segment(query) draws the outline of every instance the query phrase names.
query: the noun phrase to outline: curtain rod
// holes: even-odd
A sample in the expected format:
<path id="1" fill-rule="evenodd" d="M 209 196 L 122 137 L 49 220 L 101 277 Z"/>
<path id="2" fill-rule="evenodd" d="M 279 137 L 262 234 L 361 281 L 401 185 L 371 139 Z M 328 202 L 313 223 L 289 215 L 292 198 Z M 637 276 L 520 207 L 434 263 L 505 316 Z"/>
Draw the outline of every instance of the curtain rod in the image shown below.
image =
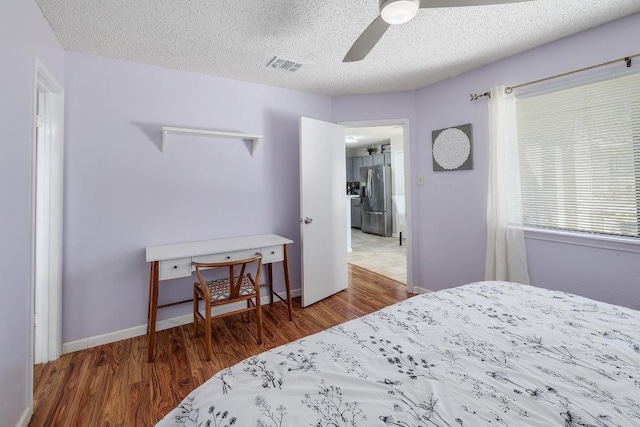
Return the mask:
<path id="1" fill-rule="evenodd" d="M 627 68 L 631 67 L 632 59 L 638 57 L 640 57 L 640 53 L 629 56 L 609 61 L 595 65 L 548 77 L 513 86 L 506 87 L 504 91 L 508 94 L 512 93 L 514 89 L 538 83 L 562 77 L 593 69 L 604 66 L 623 61 L 626 63 Z M 470 101 L 474 101 L 479 99 L 483 97 L 490 97 L 490 92 L 486 92 L 481 94 L 470 94 Z"/>

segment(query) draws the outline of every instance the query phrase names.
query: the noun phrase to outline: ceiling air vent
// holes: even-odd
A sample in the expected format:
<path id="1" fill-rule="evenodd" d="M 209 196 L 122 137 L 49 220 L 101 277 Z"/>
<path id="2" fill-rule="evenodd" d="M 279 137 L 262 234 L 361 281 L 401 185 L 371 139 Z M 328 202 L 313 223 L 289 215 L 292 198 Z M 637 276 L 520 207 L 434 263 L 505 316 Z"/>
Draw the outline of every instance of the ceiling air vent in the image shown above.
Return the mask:
<path id="1" fill-rule="evenodd" d="M 280 58 L 276 56 L 266 65 L 269 67 L 283 70 L 293 72 L 297 71 L 302 65 L 302 64 L 288 59 Z"/>

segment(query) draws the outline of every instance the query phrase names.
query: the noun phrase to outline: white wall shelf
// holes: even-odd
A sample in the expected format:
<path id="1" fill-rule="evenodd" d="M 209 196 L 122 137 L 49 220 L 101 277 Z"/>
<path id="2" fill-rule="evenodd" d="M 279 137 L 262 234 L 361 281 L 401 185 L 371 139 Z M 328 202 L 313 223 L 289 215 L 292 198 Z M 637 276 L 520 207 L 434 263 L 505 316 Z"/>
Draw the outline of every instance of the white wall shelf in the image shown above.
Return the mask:
<path id="1" fill-rule="evenodd" d="M 162 152 L 167 152 L 167 133 L 176 133 L 205 135 L 225 137 L 236 138 L 253 141 L 251 155 L 254 155 L 259 142 L 263 137 L 263 135 L 248 134 L 240 133 L 211 130 L 197 129 L 174 127 L 162 126 Z"/>

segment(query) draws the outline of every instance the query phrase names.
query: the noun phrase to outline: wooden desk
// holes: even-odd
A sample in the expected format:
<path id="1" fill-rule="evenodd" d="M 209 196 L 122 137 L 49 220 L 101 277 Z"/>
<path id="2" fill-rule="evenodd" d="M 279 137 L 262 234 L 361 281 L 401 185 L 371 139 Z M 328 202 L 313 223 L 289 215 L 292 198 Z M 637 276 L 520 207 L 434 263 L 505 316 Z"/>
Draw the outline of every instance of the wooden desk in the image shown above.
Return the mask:
<path id="1" fill-rule="evenodd" d="M 294 241 L 275 234 L 258 235 L 175 244 L 146 247 L 146 261 L 151 263 L 149 298 L 148 309 L 148 362 L 153 361 L 155 348 L 155 333 L 158 308 L 161 308 L 192 301 L 192 299 L 165 304 L 158 305 L 158 289 L 159 281 L 191 276 L 195 270 L 192 266 L 192 262 L 221 262 L 247 258 L 259 251 L 263 256 L 262 263 L 268 266 L 268 283 L 260 286 L 268 286 L 270 290 L 270 300 L 272 304 L 274 295 L 288 304 L 289 320 L 292 320 L 292 305 L 287 250 L 287 245 Z M 286 301 L 273 291 L 273 282 L 272 263 L 283 261 L 287 299 Z"/>

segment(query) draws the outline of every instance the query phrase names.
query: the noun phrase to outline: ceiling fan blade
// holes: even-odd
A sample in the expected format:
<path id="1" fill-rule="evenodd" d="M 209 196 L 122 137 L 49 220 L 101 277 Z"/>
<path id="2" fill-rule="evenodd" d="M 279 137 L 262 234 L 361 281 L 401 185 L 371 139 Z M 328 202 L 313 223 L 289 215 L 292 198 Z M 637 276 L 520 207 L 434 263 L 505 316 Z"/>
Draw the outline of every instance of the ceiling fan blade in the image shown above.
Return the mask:
<path id="1" fill-rule="evenodd" d="M 421 0 L 420 4 L 420 8 L 436 8 L 455 7 L 478 6 L 489 5 L 504 4 L 524 2 L 534 1 L 532 0 Z"/>
<path id="2" fill-rule="evenodd" d="M 355 42 L 351 48 L 344 57 L 343 62 L 353 62 L 362 60 L 372 49 L 382 37 L 390 25 L 381 18 L 379 15 L 366 29 Z"/>

